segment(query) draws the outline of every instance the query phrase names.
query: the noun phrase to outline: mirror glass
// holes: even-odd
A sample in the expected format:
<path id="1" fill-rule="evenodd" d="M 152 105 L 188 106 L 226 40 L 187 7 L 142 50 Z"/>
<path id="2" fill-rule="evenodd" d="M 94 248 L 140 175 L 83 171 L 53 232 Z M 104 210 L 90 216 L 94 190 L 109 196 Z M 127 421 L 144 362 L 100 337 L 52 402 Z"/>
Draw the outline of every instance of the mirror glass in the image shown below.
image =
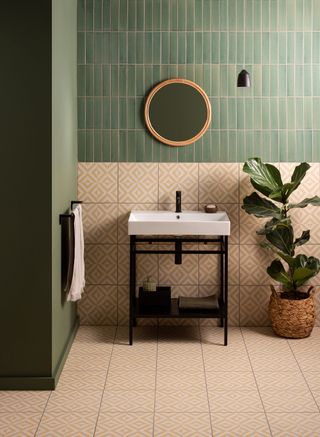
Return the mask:
<path id="1" fill-rule="evenodd" d="M 211 120 L 211 105 L 208 97 L 202 88 L 193 82 L 185 79 L 171 79 L 160 83 L 153 89 L 146 100 L 145 111 L 145 118 L 146 124 L 149 130 L 155 138 L 164 143 L 173 146 L 181 146 L 191 144 L 200 138 L 208 128 Z"/>

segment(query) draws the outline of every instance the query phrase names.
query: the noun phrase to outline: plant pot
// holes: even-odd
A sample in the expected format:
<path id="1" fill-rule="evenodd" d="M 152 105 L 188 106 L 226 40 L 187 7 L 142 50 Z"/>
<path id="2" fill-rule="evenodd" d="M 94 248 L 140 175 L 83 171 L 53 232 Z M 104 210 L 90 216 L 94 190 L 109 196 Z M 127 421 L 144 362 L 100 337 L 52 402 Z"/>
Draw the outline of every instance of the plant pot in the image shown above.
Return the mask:
<path id="1" fill-rule="evenodd" d="M 269 315 L 274 332 L 280 336 L 288 338 L 303 338 L 307 337 L 311 334 L 315 321 L 314 291 L 312 286 L 305 294 L 306 298 L 296 300 L 285 298 L 280 298 L 281 294 L 276 292 L 273 286 L 271 286 L 272 293 L 271 294 L 269 304 Z"/>

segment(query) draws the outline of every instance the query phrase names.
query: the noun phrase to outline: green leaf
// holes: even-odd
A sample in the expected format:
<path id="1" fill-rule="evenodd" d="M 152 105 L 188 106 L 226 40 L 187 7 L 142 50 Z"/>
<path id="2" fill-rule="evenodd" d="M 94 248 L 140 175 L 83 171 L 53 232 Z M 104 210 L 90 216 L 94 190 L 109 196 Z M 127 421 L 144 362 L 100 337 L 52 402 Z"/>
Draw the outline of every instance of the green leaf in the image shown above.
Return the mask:
<path id="1" fill-rule="evenodd" d="M 280 224 L 289 226 L 290 224 L 291 226 L 291 221 L 290 217 L 288 217 L 284 219 L 273 218 L 265 223 L 264 227 L 260 229 L 257 231 L 255 232 L 259 235 L 265 235 L 272 231 L 276 228 L 276 226 L 280 225 Z"/>
<path id="2" fill-rule="evenodd" d="M 250 196 L 246 196 L 243 200 L 242 208 L 249 214 L 253 214 L 257 217 L 272 217 L 280 219 L 281 217 L 281 211 L 279 207 L 278 207 L 272 202 L 259 196 L 255 191 Z"/>
<path id="3" fill-rule="evenodd" d="M 283 189 L 283 197 L 284 203 L 286 203 L 289 197 L 292 193 L 292 192 L 296 190 L 305 176 L 306 173 L 310 166 L 308 163 L 304 162 L 295 167 L 294 171 L 291 177 L 291 182 L 289 183 L 284 184 Z"/>
<path id="4" fill-rule="evenodd" d="M 315 271 L 305 267 L 301 267 L 296 269 L 295 268 L 293 275 L 293 279 L 296 284 L 297 288 L 298 287 L 302 285 L 307 281 L 313 277 L 316 273 Z"/>
<path id="5" fill-rule="evenodd" d="M 288 274 L 286 273 L 282 264 L 280 260 L 273 260 L 271 264 L 267 269 L 267 272 L 272 278 L 281 283 L 288 289 L 290 290 L 293 286 L 292 281 Z"/>
<path id="6" fill-rule="evenodd" d="M 316 206 L 320 206 L 320 199 L 318 196 L 314 196 L 310 198 L 307 198 L 296 204 L 291 203 L 288 205 L 288 209 L 297 208 L 304 208 L 309 205 Z"/>
<path id="7" fill-rule="evenodd" d="M 300 246 L 306 243 L 310 240 L 310 232 L 308 229 L 307 231 L 303 231 L 300 237 L 299 237 L 294 241 L 294 245 L 295 247 Z"/>
<path id="8" fill-rule="evenodd" d="M 262 162 L 260 158 L 249 158 L 245 163 L 243 167 L 243 171 L 250 175 L 251 181 L 255 189 L 267 196 L 273 192 L 279 191 L 283 185 L 280 173 L 278 169 L 274 166 L 270 164 L 266 164 Z"/>
<path id="9" fill-rule="evenodd" d="M 291 256 L 293 249 L 293 229 L 291 225 L 287 226 L 288 225 L 277 225 L 275 229 L 268 233 L 266 235 L 267 240 L 278 249 L 285 254 Z"/>

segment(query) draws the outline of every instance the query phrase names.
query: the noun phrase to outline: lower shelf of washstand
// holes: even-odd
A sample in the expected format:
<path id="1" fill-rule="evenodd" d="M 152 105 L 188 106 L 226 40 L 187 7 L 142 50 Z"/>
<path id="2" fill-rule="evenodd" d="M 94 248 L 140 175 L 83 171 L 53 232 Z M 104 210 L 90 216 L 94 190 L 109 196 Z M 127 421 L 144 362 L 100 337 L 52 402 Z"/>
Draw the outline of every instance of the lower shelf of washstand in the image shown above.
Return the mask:
<path id="1" fill-rule="evenodd" d="M 224 303 L 220 303 L 219 308 L 210 310 L 180 310 L 178 304 L 178 299 L 176 298 L 171 299 L 171 303 L 170 307 L 166 308 L 142 308 L 139 303 L 139 299 L 136 297 L 135 306 L 135 317 L 140 318 L 149 318 L 153 317 L 170 318 L 223 318 L 225 315 L 225 307 Z"/>

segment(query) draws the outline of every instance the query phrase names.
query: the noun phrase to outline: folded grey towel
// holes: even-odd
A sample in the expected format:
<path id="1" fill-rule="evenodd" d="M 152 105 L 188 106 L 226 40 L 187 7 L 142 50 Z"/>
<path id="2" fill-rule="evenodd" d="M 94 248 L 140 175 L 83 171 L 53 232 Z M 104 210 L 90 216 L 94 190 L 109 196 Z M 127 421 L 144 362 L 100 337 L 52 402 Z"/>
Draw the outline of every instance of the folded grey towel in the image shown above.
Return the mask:
<path id="1" fill-rule="evenodd" d="M 217 295 L 210 295 L 212 296 L 204 297 L 179 297 L 179 300 L 178 305 L 180 309 L 186 309 L 184 310 L 191 309 L 205 309 L 203 310 L 217 309 L 219 305 L 218 303 L 218 299 Z"/>

